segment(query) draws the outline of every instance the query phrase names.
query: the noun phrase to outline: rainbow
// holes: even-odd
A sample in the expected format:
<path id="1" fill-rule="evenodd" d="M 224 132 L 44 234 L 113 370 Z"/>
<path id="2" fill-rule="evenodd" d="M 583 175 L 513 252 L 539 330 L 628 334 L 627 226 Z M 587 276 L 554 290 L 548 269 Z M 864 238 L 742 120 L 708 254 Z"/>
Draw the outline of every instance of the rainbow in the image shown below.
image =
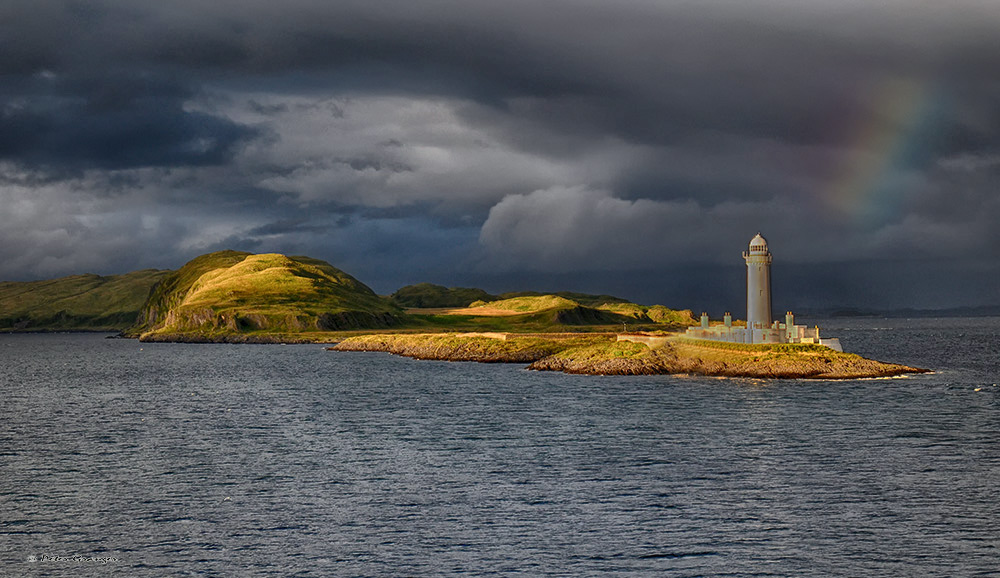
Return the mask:
<path id="1" fill-rule="evenodd" d="M 887 79 L 879 83 L 867 103 L 868 107 L 848 129 L 845 141 L 848 151 L 846 159 L 838 165 L 835 174 L 821 195 L 825 209 L 845 219 L 860 224 L 876 224 L 885 222 L 901 212 L 913 179 L 913 171 L 926 162 L 930 137 L 937 127 L 944 105 L 941 91 L 933 84 L 911 80 Z"/>

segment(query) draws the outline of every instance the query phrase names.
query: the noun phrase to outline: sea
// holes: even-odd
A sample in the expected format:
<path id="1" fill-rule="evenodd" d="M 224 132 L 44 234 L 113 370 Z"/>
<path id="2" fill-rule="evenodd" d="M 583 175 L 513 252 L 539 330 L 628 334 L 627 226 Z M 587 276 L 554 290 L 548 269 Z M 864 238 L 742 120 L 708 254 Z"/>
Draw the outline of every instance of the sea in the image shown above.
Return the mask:
<path id="1" fill-rule="evenodd" d="M 319 345 L 152 344 L 94 334 L 6 334 L 0 342 L 0 576 L 556 576 L 689 577 L 836 576 L 1000 576 L 1000 318 L 819 320 L 825 336 L 839 337 L 847 350 L 873 358 L 934 369 L 932 374 L 890 379 L 838 381 L 721 379 L 693 376 L 584 376 L 528 371 L 523 365 L 418 361 L 380 353 L 332 352 Z"/>

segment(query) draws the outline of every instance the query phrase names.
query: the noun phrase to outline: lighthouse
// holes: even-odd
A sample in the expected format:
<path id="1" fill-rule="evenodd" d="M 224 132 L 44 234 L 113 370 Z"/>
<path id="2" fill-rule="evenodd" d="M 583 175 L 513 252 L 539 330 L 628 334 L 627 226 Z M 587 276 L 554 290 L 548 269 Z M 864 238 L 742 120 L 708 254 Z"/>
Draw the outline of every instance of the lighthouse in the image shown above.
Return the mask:
<path id="1" fill-rule="evenodd" d="M 786 313 L 783 323 L 779 320 L 773 322 L 771 317 L 770 268 L 772 258 L 765 239 L 758 233 L 750 242 L 748 251 L 742 252 L 747 268 L 747 323 L 745 328 L 734 326 L 731 315 L 727 312 L 721 325 L 711 325 L 707 314 L 702 314 L 700 326 L 688 327 L 684 336 L 694 339 L 750 344 L 812 344 L 825 346 L 837 351 L 843 351 L 838 338 L 821 338 L 818 325 L 814 328 L 795 324 L 795 318 L 791 311 Z"/>
<path id="2" fill-rule="evenodd" d="M 766 240 L 758 233 L 750 242 L 748 251 L 743 253 L 747 268 L 747 328 L 751 330 L 759 328 L 764 329 L 769 328 L 771 323 L 770 265 L 773 258 L 768 250 Z"/>

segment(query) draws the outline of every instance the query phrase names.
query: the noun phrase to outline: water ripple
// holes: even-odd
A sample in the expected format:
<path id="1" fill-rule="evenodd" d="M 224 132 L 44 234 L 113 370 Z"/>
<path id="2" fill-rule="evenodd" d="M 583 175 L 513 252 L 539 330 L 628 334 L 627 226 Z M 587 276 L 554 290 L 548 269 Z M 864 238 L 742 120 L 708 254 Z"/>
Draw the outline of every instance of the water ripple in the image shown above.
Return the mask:
<path id="1" fill-rule="evenodd" d="M 938 369 L 936 374 L 907 379 L 842 382 L 771 382 L 668 377 L 600 378 L 529 372 L 518 366 L 420 362 L 377 354 L 336 354 L 314 346 L 228 346 L 145 344 L 90 335 L 1 335 L 3 420 L 0 424 L 0 550 L 12 575 L 119 575 L 392 576 L 988 576 L 998 567 L 1000 506 L 993 491 L 1000 469 L 997 323 L 893 320 L 891 333 L 881 323 L 853 319 L 841 334 L 847 347 L 869 355 Z M 112 562 L 57 561 L 62 557 L 114 558 Z"/>

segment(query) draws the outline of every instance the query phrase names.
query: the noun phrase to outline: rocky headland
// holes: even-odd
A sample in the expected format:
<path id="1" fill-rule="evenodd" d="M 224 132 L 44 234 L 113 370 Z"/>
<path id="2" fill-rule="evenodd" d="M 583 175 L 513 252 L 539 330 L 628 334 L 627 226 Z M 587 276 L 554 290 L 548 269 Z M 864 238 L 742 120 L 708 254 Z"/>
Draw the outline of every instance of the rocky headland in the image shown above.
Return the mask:
<path id="1" fill-rule="evenodd" d="M 154 286 L 135 323 L 125 333 L 145 341 L 223 342 L 303 342 L 313 340 L 317 333 L 393 327 L 399 324 L 403 311 L 348 274 L 323 261 L 307 257 L 222 251 L 196 258 Z"/>
<path id="2" fill-rule="evenodd" d="M 330 349 L 338 351 L 380 351 L 419 359 L 500 363 L 528 363 L 528 369 L 568 372 L 576 374 L 619 375 L 694 374 L 698 375 L 751 378 L 848 379 L 888 377 L 928 372 L 924 369 L 867 359 L 855 354 L 837 352 L 825 347 L 813 345 L 758 345 L 738 346 L 673 337 L 660 347 L 651 348 L 645 344 L 617 340 L 613 334 L 506 335 L 462 334 L 379 334 L 350 337 Z"/>

